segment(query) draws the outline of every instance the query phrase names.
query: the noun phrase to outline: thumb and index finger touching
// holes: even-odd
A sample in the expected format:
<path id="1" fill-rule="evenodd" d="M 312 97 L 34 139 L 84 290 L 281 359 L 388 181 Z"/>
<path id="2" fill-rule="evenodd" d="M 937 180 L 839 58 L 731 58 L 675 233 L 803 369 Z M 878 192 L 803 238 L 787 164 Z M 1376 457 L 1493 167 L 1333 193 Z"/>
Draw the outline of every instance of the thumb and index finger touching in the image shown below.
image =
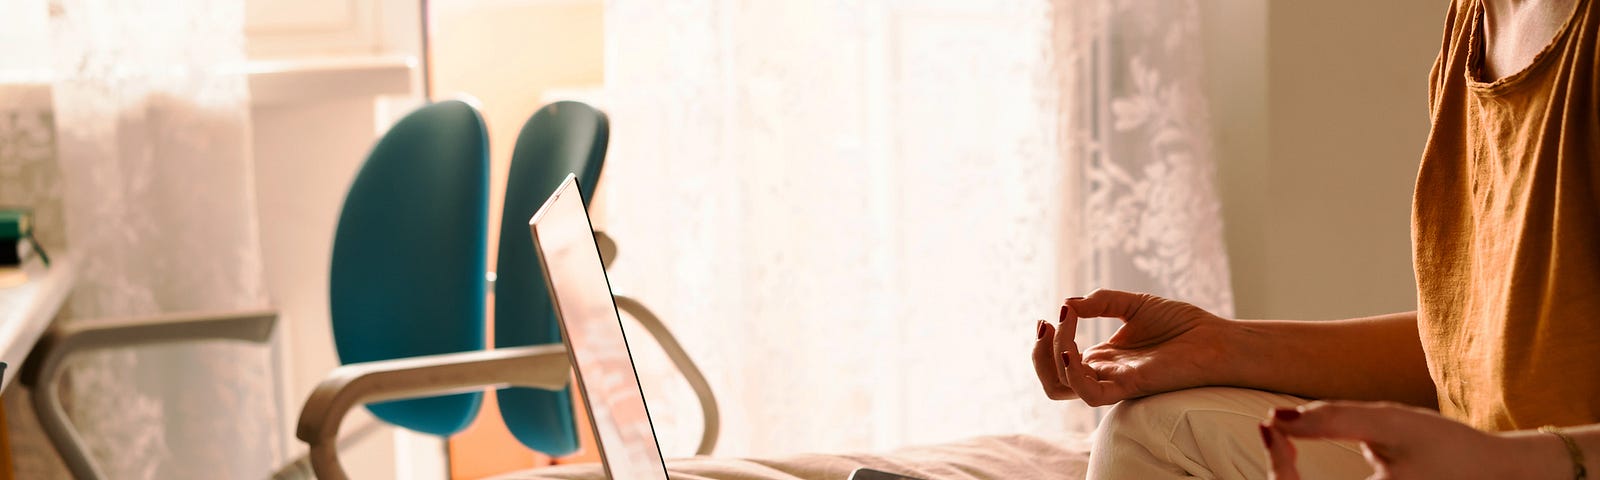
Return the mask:
<path id="1" fill-rule="evenodd" d="M 1102 381 L 1098 372 L 1086 364 L 1075 340 L 1079 319 L 1102 316 L 1106 306 L 1112 304 L 1105 290 L 1099 290 L 1087 297 L 1073 297 L 1064 301 L 1060 313 L 1060 329 L 1056 332 L 1055 347 L 1058 354 L 1058 372 L 1061 377 L 1061 381 L 1069 386 L 1084 400 L 1091 405 L 1107 404 L 1107 385 Z M 1079 308 L 1088 305 L 1090 310 L 1086 311 Z"/>
<path id="2" fill-rule="evenodd" d="M 1071 359 L 1075 357 L 1080 364 L 1082 359 L 1075 340 L 1079 318 L 1112 317 L 1125 318 L 1135 312 L 1144 299 L 1141 295 L 1121 291 L 1100 289 L 1093 292 L 1086 297 L 1073 297 L 1065 299 L 1061 307 L 1058 321 L 1060 328 L 1055 332 L 1054 343 L 1055 350 L 1063 357 L 1057 365 L 1064 371 L 1070 368 L 1072 363 Z"/>
<path id="3" fill-rule="evenodd" d="M 1136 314 L 1148 299 L 1149 295 L 1110 289 L 1099 289 L 1092 292 L 1087 297 L 1075 297 L 1067 299 L 1064 303 L 1074 311 L 1078 317 L 1087 318 L 1094 318 L 1105 317 L 1121 319 L 1125 321 Z"/>
<path id="4" fill-rule="evenodd" d="M 1089 400 L 1099 397 L 1103 389 L 1096 372 L 1085 364 L 1075 339 L 1079 318 L 1107 317 L 1126 318 L 1134 314 L 1146 299 L 1144 295 L 1114 290 L 1100 289 L 1084 297 L 1074 297 L 1066 299 L 1060 309 L 1058 321 L 1059 327 L 1040 321 L 1039 330 L 1040 341 L 1035 346 L 1035 365 L 1047 391 L 1061 391 L 1051 396 L 1075 396 Z M 1048 373 L 1042 370 L 1053 363 L 1054 371 Z"/>

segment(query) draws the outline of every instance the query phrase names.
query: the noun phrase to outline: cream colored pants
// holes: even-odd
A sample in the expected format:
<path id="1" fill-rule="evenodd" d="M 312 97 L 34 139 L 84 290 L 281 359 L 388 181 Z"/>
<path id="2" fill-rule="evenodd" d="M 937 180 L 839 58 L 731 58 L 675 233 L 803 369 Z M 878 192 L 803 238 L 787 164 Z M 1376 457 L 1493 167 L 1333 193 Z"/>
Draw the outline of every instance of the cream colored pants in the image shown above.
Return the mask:
<path id="1" fill-rule="evenodd" d="M 1120 403 L 1113 407 L 1096 432 L 1088 474 L 1089 479 L 1125 479 L 1148 480 L 1187 478 L 1216 479 L 1266 479 L 1270 465 L 1257 425 L 1264 421 L 1272 408 L 1297 406 L 1308 401 L 1294 396 L 1240 388 L 1207 387 L 1173 392 Z M 1298 453 L 1297 466 L 1303 479 L 1364 479 L 1372 473 L 1357 443 L 1310 440 L 1293 440 Z"/>

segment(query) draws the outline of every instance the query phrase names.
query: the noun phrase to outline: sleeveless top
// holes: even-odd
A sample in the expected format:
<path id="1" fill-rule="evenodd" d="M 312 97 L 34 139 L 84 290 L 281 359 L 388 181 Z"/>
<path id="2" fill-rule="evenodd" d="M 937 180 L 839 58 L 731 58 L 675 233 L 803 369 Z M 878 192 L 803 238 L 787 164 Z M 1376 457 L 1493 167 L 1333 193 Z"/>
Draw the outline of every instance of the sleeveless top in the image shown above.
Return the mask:
<path id="1" fill-rule="evenodd" d="M 1418 282 L 1420 335 L 1442 414 L 1483 430 L 1497 431 L 1600 422 L 1600 110 L 1596 50 L 1600 27 L 1594 0 L 1579 0 L 1573 13 L 1547 47 L 1525 69 L 1490 83 L 1482 77 L 1484 12 L 1478 0 L 1455 0 L 1448 13 L 1445 40 L 1430 77 L 1431 130 L 1418 174 L 1412 209 L 1413 259 Z"/>

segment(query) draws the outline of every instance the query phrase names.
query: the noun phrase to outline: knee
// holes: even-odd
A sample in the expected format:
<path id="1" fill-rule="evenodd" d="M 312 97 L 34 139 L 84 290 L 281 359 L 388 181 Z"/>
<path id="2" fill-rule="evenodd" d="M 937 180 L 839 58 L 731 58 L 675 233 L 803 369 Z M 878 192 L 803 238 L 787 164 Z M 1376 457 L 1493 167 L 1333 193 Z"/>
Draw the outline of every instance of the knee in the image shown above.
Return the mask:
<path id="1" fill-rule="evenodd" d="M 1192 403 L 1182 391 L 1162 394 L 1119 402 L 1109 410 L 1096 430 L 1095 441 L 1097 445 L 1112 441 L 1134 441 L 1138 443 L 1146 443 L 1150 441 L 1164 441 L 1186 410 L 1193 407 Z"/>
<path id="2" fill-rule="evenodd" d="M 1192 408 L 1191 402 L 1180 391 L 1121 402 L 1110 408 L 1095 431 L 1090 455 L 1089 478 L 1144 478 L 1159 479 L 1184 477 L 1184 471 L 1171 460 L 1170 437 L 1186 410 Z"/>
<path id="3" fill-rule="evenodd" d="M 1272 393 L 1226 387 L 1205 387 L 1165 393 L 1122 402 L 1111 408 L 1097 430 L 1095 440 L 1097 445 L 1110 441 L 1135 441 L 1141 443 L 1168 442 L 1181 425 L 1187 422 L 1206 422 L 1212 420 L 1236 422 L 1235 417 L 1258 417 L 1263 420 L 1267 410 L 1274 406 L 1294 403 L 1291 397 Z M 1219 420 L 1206 415 L 1195 418 L 1197 412 L 1213 412 L 1223 415 Z"/>

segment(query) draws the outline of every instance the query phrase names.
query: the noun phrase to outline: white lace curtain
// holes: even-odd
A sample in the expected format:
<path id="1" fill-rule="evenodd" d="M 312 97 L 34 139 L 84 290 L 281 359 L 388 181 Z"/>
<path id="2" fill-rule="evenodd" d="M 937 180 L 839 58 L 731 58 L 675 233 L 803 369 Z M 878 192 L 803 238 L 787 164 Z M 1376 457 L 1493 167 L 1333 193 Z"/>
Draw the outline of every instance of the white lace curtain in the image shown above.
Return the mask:
<path id="1" fill-rule="evenodd" d="M 31 25 L 36 38 L 3 37 L 0 55 L 47 58 L 48 64 L 24 66 L 46 72 L 40 85 L 0 92 L 45 92 L 46 101 L 0 102 L 15 109 L 0 117 L 0 138 L 27 148 L 0 149 L 0 201 L 28 204 L 39 210 L 41 238 L 60 252 L 71 250 L 78 260 L 77 282 L 64 314 L 67 321 L 181 311 L 253 308 L 265 305 L 252 181 L 247 87 L 244 76 L 243 1 L 234 0 L 6 0 L 7 11 L 37 16 L 8 23 Z M 104 471 L 113 478 L 260 478 L 272 471 L 282 448 L 269 351 L 262 347 L 218 344 L 144 348 L 86 355 L 67 373 L 68 411 Z M 63 474 L 41 455 L 18 459 L 17 474 L 23 478 L 49 478 Z"/>
<path id="2" fill-rule="evenodd" d="M 1093 427 L 1093 412 L 1077 404 L 1045 400 L 1028 361 L 1035 319 L 1053 318 L 1062 298 L 1098 287 L 1132 288 L 1182 298 L 1227 314 L 1231 305 L 1199 80 L 1197 3 L 1118 0 L 847 0 L 804 2 L 736 0 L 611 0 L 606 3 L 607 105 L 613 121 L 612 147 L 603 178 L 603 228 L 619 241 L 612 285 L 656 309 L 702 366 L 719 396 L 724 414 L 719 455 L 749 455 L 884 448 L 992 433 L 1029 433 L 1066 441 Z M 654 419 L 669 457 L 692 452 L 700 421 L 691 396 L 652 349 L 635 346 Z M 1084 335 L 1104 339 L 1110 323 L 1085 322 Z"/>

